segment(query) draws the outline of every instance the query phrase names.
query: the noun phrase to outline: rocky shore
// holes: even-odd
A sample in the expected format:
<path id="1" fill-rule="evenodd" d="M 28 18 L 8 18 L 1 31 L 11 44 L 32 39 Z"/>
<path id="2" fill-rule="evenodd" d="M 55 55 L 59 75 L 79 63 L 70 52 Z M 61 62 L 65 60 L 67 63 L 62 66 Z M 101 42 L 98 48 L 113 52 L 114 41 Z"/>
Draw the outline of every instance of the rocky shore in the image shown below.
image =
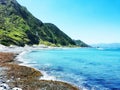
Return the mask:
<path id="1" fill-rule="evenodd" d="M 43 76 L 41 72 L 33 68 L 25 66 L 22 66 L 16 63 L 14 59 L 17 54 L 4 52 L 0 52 L 0 73 L 1 71 L 0 76 L 0 88 L 4 88 L 0 90 L 79 90 L 78 88 L 74 86 L 64 82 L 59 81 L 45 80 L 40 80 L 39 78 Z"/>

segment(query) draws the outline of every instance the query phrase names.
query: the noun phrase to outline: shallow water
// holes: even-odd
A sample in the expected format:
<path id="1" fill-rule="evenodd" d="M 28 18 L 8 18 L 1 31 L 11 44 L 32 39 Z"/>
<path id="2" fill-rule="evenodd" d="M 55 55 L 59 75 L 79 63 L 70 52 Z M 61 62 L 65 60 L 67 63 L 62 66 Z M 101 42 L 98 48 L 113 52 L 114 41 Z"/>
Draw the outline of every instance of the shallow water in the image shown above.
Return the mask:
<path id="1" fill-rule="evenodd" d="M 111 48 L 105 49 L 86 48 L 70 48 L 68 49 L 64 49 L 46 50 L 35 50 L 28 53 L 23 56 L 26 61 L 27 64 L 38 69 L 46 72 L 47 74 L 48 75 L 53 77 L 59 80 L 62 80 L 73 84 L 77 86 L 86 88 L 88 90 L 120 90 L 120 49 L 109 49 Z M 48 78 L 47 76 L 46 78 Z"/>

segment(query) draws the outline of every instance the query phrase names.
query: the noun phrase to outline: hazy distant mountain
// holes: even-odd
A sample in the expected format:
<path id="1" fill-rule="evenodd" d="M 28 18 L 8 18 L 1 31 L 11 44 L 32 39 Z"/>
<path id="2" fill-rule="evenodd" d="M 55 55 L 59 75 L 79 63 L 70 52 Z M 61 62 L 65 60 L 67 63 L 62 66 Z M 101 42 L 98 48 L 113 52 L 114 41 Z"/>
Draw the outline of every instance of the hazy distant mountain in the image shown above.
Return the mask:
<path id="1" fill-rule="evenodd" d="M 111 43 L 107 44 L 101 43 L 103 44 L 94 44 L 90 46 L 96 47 L 100 47 L 111 48 L 120 48 L 120 43 Z"/>

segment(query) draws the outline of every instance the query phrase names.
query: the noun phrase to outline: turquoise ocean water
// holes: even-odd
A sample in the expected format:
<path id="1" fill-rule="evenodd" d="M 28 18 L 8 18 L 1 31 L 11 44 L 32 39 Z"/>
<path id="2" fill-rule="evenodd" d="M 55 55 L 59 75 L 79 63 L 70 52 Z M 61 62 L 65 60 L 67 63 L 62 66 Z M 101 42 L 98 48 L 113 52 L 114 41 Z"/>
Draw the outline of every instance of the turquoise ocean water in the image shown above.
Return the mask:
<path id="1" fill-rule="evenodd" d="M 25 54 L 23 57 L 23 58 L 27 60 L 27 64 L 40 70 L 46 72 L 49 76 L 53 76 L 58 80 L 60 80 L 65 81 L 82 88 L 86 88 L 88 90 L 120 90 L 120 49 L 118 48 L 111 49 L 109 48 L 104 49 L 88 48 L 70 48 L 66 49 L 62 49 L 46 50 L 35 50 Z"/>

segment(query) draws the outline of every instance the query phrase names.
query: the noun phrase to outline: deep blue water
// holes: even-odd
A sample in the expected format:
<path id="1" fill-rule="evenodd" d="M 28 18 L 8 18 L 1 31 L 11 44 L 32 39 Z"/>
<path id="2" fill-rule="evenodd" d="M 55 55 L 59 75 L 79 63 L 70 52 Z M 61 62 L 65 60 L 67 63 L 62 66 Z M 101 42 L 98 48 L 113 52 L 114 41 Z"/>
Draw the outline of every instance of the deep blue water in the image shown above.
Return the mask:
<path id="1" fill-rule="evenodd" d="M 65 81 L 73 84 L 80 87 L 84 87 L 88 89 L 89 90 L 120 90 L 120 49 L 104 49 L 86 48 L 72 48 L 68 49 L 63 49 L 45 50 L 35 50 L 28 53 L 24 55 L 24 59 L 26 59 L 29 65 L 38 69 L 46 72 L 48 75 L 57 77 L 56 78 L 56 79 Z"/>

